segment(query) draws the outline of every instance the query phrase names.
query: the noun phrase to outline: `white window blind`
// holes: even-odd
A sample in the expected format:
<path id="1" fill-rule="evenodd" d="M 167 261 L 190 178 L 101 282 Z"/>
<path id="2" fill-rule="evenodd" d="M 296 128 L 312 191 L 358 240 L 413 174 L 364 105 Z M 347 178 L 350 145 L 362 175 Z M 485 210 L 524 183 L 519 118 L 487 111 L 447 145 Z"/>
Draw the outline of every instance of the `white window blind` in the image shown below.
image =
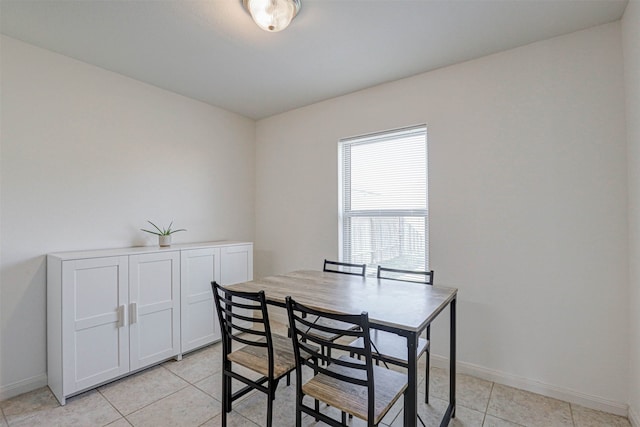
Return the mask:
<path id="1" fill-rule="evenodd" d="M 374 273 L 378 265 L 401 269 L 428 270 L 428 187 L 426 125 L 344 139 L 339 143 L 340 173 L 340 231 L 341 259 L 346 262 L 368 264 L 370 273 Z"/>

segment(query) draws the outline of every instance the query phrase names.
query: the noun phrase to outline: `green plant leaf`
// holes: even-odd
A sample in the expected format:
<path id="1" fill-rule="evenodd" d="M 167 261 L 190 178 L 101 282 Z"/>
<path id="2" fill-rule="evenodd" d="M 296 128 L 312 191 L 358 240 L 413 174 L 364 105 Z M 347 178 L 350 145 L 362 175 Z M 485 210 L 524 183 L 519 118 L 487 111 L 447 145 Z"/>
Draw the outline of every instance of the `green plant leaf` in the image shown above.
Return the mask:
<path id="1" fill-rule="evenodd" d="M 151 234 L 158 235 L 158 236 L 161 235 L 161 234 L 157 232 L 144 229 L 140 229 L 140 230 Z"/>
<path id="2" fill-rule="evenodd" d="M 164 228 L 159 227 L 151 221 L 147 220 L 147 222 L 153 226 L 157 231 L 155 231 L 144 229 L 139 229 L 142 231 L 152 234 L 160 236 L 167 236 L 180 231 L 187 231 L 186 229 L 182 229 L 172 230 L 171 228 L 173 224 L 174 220 L 173 222 L 172 220 L 168 227 Z"/>
<path id="3" fill-rule="evenodd" d="M 159 234 L 157 233 L 152 233 L 155 234 L 162 235 L 166 235 L 166 231 L 161 229 L 152 222 L 148 220 L 147 222 L 151 224 L 152 226 L 158 230 Z"/>

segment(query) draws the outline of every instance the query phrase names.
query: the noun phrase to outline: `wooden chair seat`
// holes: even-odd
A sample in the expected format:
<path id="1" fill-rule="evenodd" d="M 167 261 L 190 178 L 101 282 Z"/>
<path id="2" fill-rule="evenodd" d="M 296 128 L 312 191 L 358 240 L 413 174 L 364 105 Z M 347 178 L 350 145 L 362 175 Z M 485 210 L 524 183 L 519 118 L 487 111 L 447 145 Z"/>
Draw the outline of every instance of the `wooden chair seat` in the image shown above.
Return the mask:
<path id="1" fill-rule="evenodd" d="M 265 376 L 269 375 L 267 347 L 245 346 L 227 355 L 229 360 Z M 275 378 L 280 378 L 295 368 L 295 356 L 293 350 L 291 339 L 277 334 L 271 335 L 273 341 L 274 359 L 273 366 Z M 266 342 L 266 339 L 261 339 L 256 342 Z"/>
<path id="2" fill-rule="evenodd" d="M 372 345 L 372 355 L 375 359 L 379 359 L 402 365 L 408 363 L 407 344 L 407 339 L 394 333 L 373 329 L 372 328 L 370 334 Z M 422 354 L 430 349 L 430 341 L 419 337 L 417 352 L 417 358 L 420 358 Z M 363 339 L 359 338 L 348 345 L 355 347 L 363 347 Z"/>
<path id="3" fill-rule="evenodd" d="M 368 396 L 366 387 L 345 382 L 321 373 L 315 376 L 301 387 L 304 394 L 324 402 L 333 407 L 361 419 L 367 420 Z M 407 387 L 407 379 L 405 374 L 373 365 L 373 370 L 375 390 L 375 414 L 373 422 L 376 426 L 391 408 L 402 394 Z M 338 374 L 362 377 L 361 373 L 353 369 L 335 364 L 331 364 L 327 369 Z M 352 359 L 346 356 L 341 356 L 338 360 L 347 360 L 358 363 L 358 359 Z"/>

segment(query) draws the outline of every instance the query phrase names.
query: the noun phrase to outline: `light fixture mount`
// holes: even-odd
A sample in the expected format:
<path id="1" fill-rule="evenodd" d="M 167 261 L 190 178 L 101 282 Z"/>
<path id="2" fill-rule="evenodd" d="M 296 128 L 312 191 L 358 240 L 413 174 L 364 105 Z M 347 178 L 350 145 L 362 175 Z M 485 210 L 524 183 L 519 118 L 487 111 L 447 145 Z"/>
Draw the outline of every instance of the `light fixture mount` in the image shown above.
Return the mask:
<path id="1" fill-rule="evenodd" d="M 286 28 L 295 17 L 299 11 L 301 6 L 301 0 L 242 0 L 243 5 L 257 25 L 264 30 L 270 32 L 277 32 Z"/>

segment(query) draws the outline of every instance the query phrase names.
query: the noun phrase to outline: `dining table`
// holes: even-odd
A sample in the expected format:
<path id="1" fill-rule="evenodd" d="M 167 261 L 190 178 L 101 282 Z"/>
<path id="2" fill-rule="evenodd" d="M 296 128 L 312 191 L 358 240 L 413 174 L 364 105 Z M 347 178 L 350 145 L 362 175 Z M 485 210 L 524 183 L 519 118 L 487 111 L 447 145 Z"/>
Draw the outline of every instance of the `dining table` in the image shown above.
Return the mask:
<path id="1" fill-rule="evenodd" d="M 450 336 L 449 345 L 449 403 L 439 426 L 447 426 L 451 419 L 455 417 L 456 399 L 455 379 L 456 367 L 456 310 L 457 288 L 434 286 L 417 283 L 372 277 L 365 277 L 340 273 L 309 270 L 301 270 L 283 274 L 265 277 L 228 286 L 228 288 L 236 291 L 255 292 L 264 291 L 268 304 L 285 308 L 285 298 L 290 295 L 295 301 L 311 308 L 341 314 L 358 314 L 364 311 L 368 313 L 370 327 L 394 333 L 406 338 L 408 359 L 406 365 L 408 386 L 404 394 L 404 427 L 413 427 L 417 425 L 418 405 L 418 369 L 417 350 L 418 340 L 421 334 L 445 308 L 449 307 L 450 318 L 449 331 Z"/>

